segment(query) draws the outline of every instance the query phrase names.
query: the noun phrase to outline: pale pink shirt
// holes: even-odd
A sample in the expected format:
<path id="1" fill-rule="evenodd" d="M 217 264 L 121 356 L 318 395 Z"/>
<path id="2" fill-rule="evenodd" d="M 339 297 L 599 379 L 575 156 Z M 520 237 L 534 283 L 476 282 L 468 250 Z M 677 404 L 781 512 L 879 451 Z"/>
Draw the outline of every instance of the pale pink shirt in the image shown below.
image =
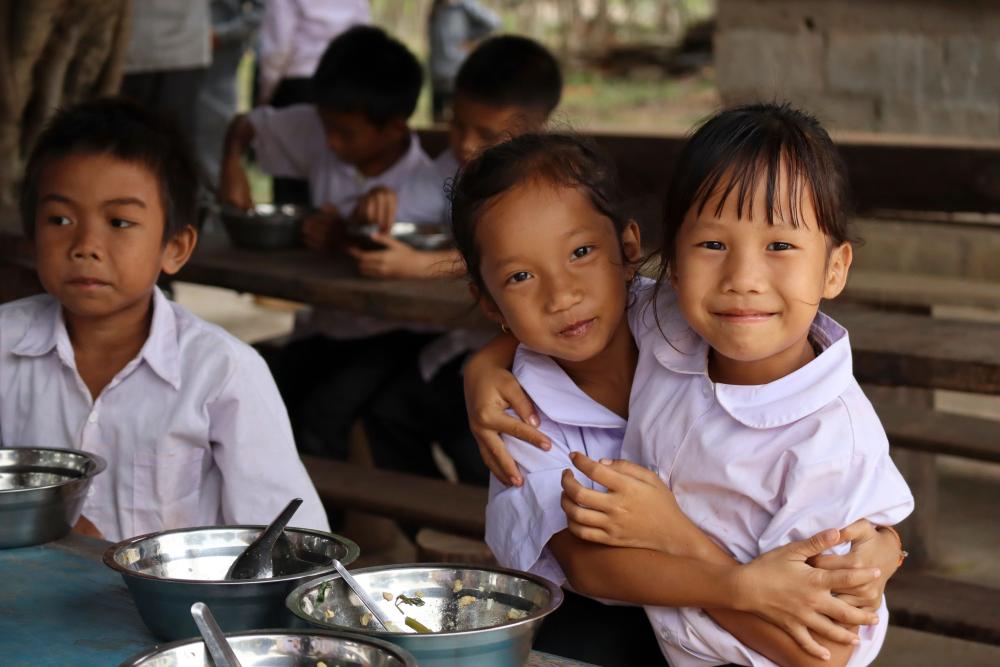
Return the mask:
<path id="1" fill-rule="evenodd" d="M 851 352 L 847 332 L 829 317 L 818 313 L 810 332 L 823 351 L 811 362 L 786 377 L 762 386 L 736 386 L 712 382 L 707 373 L 708 348 L 679 315 L 675 295 L 664 286 L 656 303 L 658 322 L 652 307 L 633 306 L 630 323 L 640 351 L 630 404 L 630 416 L 622 451 L 623 457 L 653 468 L 673 491 L 684 513 L 742 564 L 767 551 L 831 527 L 843 527 L 863 517 L 878 525 L 895 525 L 913 511 L 913 499 L 904 480 L 890 459 L 887 438 L 876 414 L 852 375 Z M 743 645 L 700 609 L 648 607 L 646 612 L 671 667 L 697 667 L 727 663 L 760 666 L 774 663 Z M 848 664 L 856 667 L 869 664 L 879 652 L 888 624 L 884 599 L 877 625 L 860 628 L 861 643 Z"/>
<path id="2" fill-rule="evenodd" d="M 333 204 L 342 217 L 348 217 L 354 210 L 360 197 L 377 186 L 387 187 L 397 194 L 397 220 L 423 224 L 438 224 L 444 218 L 445 196 L 439 171 L 421 146 L 417 135 L 413 133 L 407 153 L 384 172 L 371 178 L 363 177 L 354 166 L 343 161 L 327 147 L 324 130 L 314 105 L 295 105 L 286 108 L 258 107 L 249 113 L 248 117 L 255 130 L 254 146 L 258 162 L 264 171 L 274 176 L 305 179 L 309 181 L 313 206 Z M 420 331 L 438 330 L 349 313 L 327 308 L 306 311 L 296 322 L 296 337 L 319 333 L 340 339 L 360 338 L 397 329 L 403 326 Z"/>
<path id="3" fill-rule="evenodd" d="M 138 355 L 117 374 L 94 401 L 76 369 L 75 357 L 58 302 L 49 295 L 39 295 L 0 306 L 0 444 L 5 447 L 47 447 L 81 449 L 102 456 L 108 468 L 94 479 L 82 513 L 112 542 L 153 531 L 200 525 L 269 523 L 293 496 L 305 500 L 290 524 L 328 531 L 328 522 L 317 493 L 297 454 L 285 408 L 265 363 L 252 348 L 166 299 L 158 289 L 154 293 L 151 333 Z"/>
<path id="4" fill-rule="evenodd" d="M 566 585 L 566 577 L 557 561 L 546 545 L 551 537 L 567 527 L 567 518 L 560 505 L 562 471 L 571 469 L 578 481 L 589 488 L 604 490 L 576 469 L 569 458 L 571 452 L 581 452 L 592 458 L 618 458 L 626 425 L 625 420 L 584 393 L 555 361 L 521 345 L 517 351 L 512 371 L 534 403 L 541 422 L 539 428 L 551 441 L 552 447 L 548 452 L 512 437 L 504 436 L 506 446 L 521 468 L 524 482 L 522 487 L 506 487 L 491 476 L 488 504 L 486 510 L 486 541 L 501 565 L 538 574 L 560 585 Z"/>
<path id="5" fill-rule="evenodd" d="M 353 25 L 371 23 L 371 12 L 369 0 L 266 0 L 260 35 L 260 56 L 261 100 L 269 100 L 281 79 L 310 77 L 331 40 Z"/>

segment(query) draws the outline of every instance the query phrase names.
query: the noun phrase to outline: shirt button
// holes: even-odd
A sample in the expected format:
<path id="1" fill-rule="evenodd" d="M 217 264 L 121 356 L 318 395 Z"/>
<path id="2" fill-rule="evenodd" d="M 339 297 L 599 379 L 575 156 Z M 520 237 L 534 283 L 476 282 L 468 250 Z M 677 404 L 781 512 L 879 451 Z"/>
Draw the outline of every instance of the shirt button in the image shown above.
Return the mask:
<path id="1" fill-rule="evenodd" d="M 92 412 L 88 417 L 88 422 L 92 424 L 97 422 L 98 418 L 98 416 L 96 412 Z"/>

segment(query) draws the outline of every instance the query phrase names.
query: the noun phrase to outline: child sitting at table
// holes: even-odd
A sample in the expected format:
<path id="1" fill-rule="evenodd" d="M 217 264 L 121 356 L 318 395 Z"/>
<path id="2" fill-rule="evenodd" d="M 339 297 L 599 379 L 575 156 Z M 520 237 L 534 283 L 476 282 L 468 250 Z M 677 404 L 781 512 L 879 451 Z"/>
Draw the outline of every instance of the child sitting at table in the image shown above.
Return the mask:
<path id="1" fill-rule="evenodd" d="M 317 494 L 295 450 L 286 412 L 265 363 L 250 347 L 166 299 L 155 283 L 162 274 L 173 275 L 186 263 L 196 244 L 198 172 L 194 157 L 183 137 L 153 114 L 123 101 L 108 98 L 59 111 L 38 139 L 26 166 L 19 207 L 26 236 L 34 241 L 37 274 L 47 293 L 0 306 L 0 445 L 7 447 L 48 447 L 81 449 L 104 457 L 109 467 L 93 480 L 78 529 L 114 541 L 149 532 L 197 525 L 269 523 L 294 496 L 305 499 L 291 524 L 327 531 L 328 522 Z"/>
<path id="2" fill-rule="evenodd" d="M 322 252 L 336 252 L 344 246 L 344 221 L 375 223 L 384 230 L 397 220 L 438 224 L 444 215 L 445 199 L 437 171 L 407 123 L 416 106 L 422 80 L 422 66 L 404 45 L 375 26 L 354 26 L 330 42 L 313 75 L 315 102 L 278 109 L 263 106 L 233 120 L 228 131 L 220 182 L 220 199 L 242 207 L 251 204 L 247 177 L 239 161 L 252 145 L 260 168 L 271 175 L 309 179 L 313 205 L 321 210 L 303 223 L 306 246 Z M 330 308 L 316 308 L 297 320 L 294 339 L 273 359 L 274 374 L 289 411 L 301 452 L 346 459 L 349 430 L 371 395 L 402 361 L 412 358 L 431 335 L 401 323 L 352 314 Z"/>
<path id="3" fill-rule="evenodd" d="M 431 455 L 431 444 L 436 441 L 453 462 L 460 481 L 485 485 L 489 477 L 468 427 L 462 388 L 461 368 L 470 350 L 476 349 L 490 338 L 481 331 L 453 330 L 428 343 L 418 357 L 411 359 L 378 393 L 365 413 L 365 425 L 376 464 L 380 467 L 432 476 L 440 475 Z M 449 131 L 449 147 L 435 161 L 444 188 L 448 187 L 460 168 L 485 148 L 527 132 L 542 131 L 561 97 L 562 79 L 558 62 L 544 46 L 526 37 L 505 34 L 482 42 L 465 61 L 458 72 Z M 457 277 L 465 274 L 465 265 L 456 249 L 424 253 L 389 239 L 378 238 L 388 246 L 381 252 L 353 251 L 365 276 L 418 278 Z"/>

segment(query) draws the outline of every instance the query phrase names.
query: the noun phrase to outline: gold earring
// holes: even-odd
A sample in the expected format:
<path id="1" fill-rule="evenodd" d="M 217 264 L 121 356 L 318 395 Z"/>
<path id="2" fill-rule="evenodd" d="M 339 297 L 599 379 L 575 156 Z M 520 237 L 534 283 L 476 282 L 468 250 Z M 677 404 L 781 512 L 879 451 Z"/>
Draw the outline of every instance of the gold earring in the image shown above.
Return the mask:
<path id="1" fill-rule="evenodd" d="M 500 322 L 499 325 L 502 332 L 506 334 L 510 333 L 510 329 L 506 326 L 504 322 Z"/>

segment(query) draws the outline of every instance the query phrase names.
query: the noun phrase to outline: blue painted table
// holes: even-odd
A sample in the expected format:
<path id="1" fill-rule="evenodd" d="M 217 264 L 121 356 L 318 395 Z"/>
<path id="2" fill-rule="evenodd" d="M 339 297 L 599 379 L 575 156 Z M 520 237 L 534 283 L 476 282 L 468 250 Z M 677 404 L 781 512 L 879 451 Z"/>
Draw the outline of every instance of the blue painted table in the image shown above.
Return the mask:
<path id="1" fill-rule="evenodd" d="M 100 558 L 109 543 L 72 534 L 64 539 L 44 545 L 18 549 L 0 550 L 0 667 L 110 667 L 157 643 L 143 624 L 120 576 L 103 565 Z M 587 667 L 582 663 L 533 651 L 527 667 Z"/>

